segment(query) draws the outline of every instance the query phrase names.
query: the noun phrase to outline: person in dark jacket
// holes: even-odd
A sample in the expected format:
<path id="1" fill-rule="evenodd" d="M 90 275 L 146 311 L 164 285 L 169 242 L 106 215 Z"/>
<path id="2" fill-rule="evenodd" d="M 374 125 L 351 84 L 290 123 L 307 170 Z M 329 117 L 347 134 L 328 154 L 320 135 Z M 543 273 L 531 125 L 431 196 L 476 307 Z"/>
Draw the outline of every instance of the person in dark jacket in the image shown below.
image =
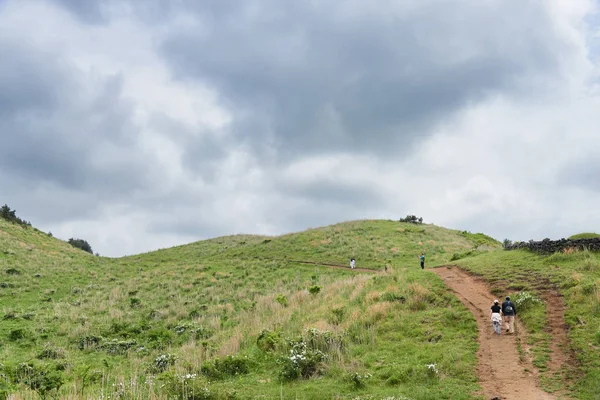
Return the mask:
<path id="1" fill-rule="evenodd" d="M 506 331 L 511 334 L 515 333 L 514 332 L 514 323 L 515 317 L 517 313 L 516 307 L 512 301 L 511 301 L 509 296 L 507 296 L 505 301 L 502 304 L 502 313 L 504 317 L 504 322 L 506 327 Z"/>

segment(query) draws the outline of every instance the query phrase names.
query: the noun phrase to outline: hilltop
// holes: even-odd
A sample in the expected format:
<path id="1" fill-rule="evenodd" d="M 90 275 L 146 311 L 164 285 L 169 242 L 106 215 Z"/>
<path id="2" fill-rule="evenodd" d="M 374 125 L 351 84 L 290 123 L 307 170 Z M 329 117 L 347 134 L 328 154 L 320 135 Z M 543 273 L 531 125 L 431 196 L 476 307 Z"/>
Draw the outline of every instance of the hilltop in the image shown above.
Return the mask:
<path id="1" fill-rule="evenodd" d="M 592 398 L 600 369 L 588 348 L 598 346 L 599 262 L 596 253 L 579 252 L 542 256 L 524 250 L 504 251 L 500 243 L 488 236 L 427 225 L 378 220 L 353 221 L 276 237 L 244 235 L 217 238 L 133 256 L 113 259 L 94 256 L 35 229 L 0 221 L 0 392 L 97 398 L 241 398 L 319 398 L 472 399 L 481 393 L 477 375 L 477 326 L 473 315 L 429 268 L 441 265 L 455 264 L 485 279 L 494 294 L 511 293 L 532 303 L 519 315 L 530 331 L 529 345 L 544 388 L 551 391 L 568 384 L 577 398 Z M 541 281 L 565 298 L 565 320 L 570 326 L 567 347 L 582 353 L 569 359 L 569 369 L 555 368 L 551 332 L 544 331 L 546 304 Z M 417 256 L 426 252 L 426 271 L 420 269 Z M 350 257 L 356 257 L 358 270 L 346 269 Z M 567 374 L 579 377 L 574 382 Z"/>

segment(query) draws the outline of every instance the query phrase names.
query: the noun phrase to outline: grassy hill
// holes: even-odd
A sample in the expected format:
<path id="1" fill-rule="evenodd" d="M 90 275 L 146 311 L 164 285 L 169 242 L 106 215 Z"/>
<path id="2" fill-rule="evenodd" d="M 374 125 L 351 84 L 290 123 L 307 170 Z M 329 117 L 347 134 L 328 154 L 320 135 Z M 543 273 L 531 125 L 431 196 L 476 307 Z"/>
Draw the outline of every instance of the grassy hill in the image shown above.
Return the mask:
<path id="1" fill-rule="evenodd" d="M 425 250 L 428 266 L 471 254 L 474 247 L 500 246 L 485 235 L 448 230 L 431 225 L 418 225 L 386 221 L 356 221 L 279 237 L 239 236 L 225 237 L 115 260 L 93 256 L 34 229 L 0 221 L 0 394 L 19 393 L 20 398 L 55 396 L 88 398 L 243 398 L 354 398 L 467 399 L 478 389 L 475 371 L 477 330 L 472 316 L 434 274 L 419 269 L 417 256 Z M 347 265 L 350 257 L 356 257 L 358 268 L 371 268 L 373 272 L 323 267 L 319 263 Z"/>

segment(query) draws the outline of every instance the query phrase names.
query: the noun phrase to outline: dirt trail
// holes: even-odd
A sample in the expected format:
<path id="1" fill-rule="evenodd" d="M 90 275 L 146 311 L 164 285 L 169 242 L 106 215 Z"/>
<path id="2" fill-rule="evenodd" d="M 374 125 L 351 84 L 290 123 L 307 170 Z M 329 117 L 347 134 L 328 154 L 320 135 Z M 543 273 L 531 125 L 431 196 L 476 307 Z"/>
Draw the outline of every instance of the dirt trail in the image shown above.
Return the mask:
<path id="1" fill-rule="evenodd" d="M 486 399 L 511 400 L 555 400 L 554 396 L 543 391 L 537 384 L 536 375 L 532 372 L 534 368 L 525 361 L 520 361 L 517 346 L 517 337 L 513 335 L 507 335 L 504 330 L 500 336 L 494 334 L 489 317 L 489 310 L 495 297 L 489 291 L 486 285 L 480 280 L 455 267 L 451 269 L 444 267 L 432 269 L 456 294 L 458 298 L 468 307 L 476 319 L 479 333 L 478 341 L 480 346 L 478 352 L 478 371 L 479 381 L 483 389 L 483 394 Z M 516 321 L 520 336 L 524 331 L 523 326 Z"/>

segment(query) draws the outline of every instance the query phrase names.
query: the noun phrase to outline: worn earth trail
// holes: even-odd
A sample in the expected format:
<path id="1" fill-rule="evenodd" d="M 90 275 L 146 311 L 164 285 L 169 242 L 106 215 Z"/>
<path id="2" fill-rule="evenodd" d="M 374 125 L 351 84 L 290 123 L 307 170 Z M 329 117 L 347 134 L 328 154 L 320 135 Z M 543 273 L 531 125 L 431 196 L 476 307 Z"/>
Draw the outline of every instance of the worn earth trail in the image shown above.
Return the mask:
<path id="1" fill-rule="evenodd" d="M 517 347 L 517 336 L 505 334 L 504 328 L 501 336 L 494 335 L 489 316 L 489 310 L 493 303 L 494 297 L 483 282 L 456 267 L 452 268 L 440 267 L 433 270 L 471 311 L 476 319 L 479 333 L 478 338 L 479 346 L 478 355 L 478 370 L 479 382 L 483 389 L 483 394 L 486 399 L 511 400 L 555 400 L 554 396 L 544 391 L 538 386 L 534 368 L 526 361 L 521 361 L 519 355 Z M 524 331 L 523 325 L 518 324 L 518 334 L 522 335 Z"/>

